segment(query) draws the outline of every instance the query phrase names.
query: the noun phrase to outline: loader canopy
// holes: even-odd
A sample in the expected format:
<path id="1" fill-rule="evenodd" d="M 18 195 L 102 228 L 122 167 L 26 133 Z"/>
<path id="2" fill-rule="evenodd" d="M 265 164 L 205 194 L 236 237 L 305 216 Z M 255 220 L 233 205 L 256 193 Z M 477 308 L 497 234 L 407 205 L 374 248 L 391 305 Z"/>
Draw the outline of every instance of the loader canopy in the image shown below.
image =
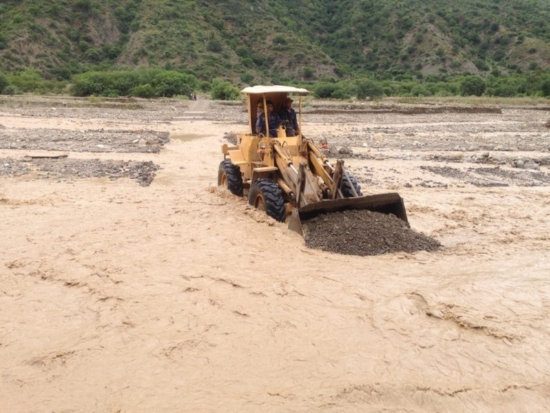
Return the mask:
<path id="1" fill-rule="evenodd" d="M 306 89 L 280 85 L 266 86 L 259 86 L 246 87 L 240 92 L 247 95 L 247 102 L 249 129 L 251 134 L 255 134 L 255 126 L 258 114 L 257 111 L 258 102 L 263 106 L 267 100 L 273 101 L 274 109 L 277 113 L 282 109 L 285 99 L 290 95 L 296 95 L 300 97 L 297 110 L 295 107 L 295 109 L 301 118 L 301 96 L 311 93 Z"/>

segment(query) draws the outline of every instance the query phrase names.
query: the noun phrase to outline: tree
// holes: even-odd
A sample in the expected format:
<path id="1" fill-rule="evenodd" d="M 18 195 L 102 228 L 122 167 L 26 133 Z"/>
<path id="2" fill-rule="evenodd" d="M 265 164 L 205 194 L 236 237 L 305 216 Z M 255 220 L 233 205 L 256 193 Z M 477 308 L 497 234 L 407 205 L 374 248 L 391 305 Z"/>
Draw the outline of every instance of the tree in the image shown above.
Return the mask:
<path id="1" fill-rule="evenodd" d="M 485 81 L 481 78 L 477 76 L 466 76 L 462 81 L 460 87 L 462 97 L 463 96 L 481 96 L 484 92 L 486 88 Z"/>
<path id="2" fill-rule="evenodd" d="M 238 99 L 239 95 L 239 90 L 229 82 L 218 78 L 217 78 L 212 81 L 211 90 L 211 98 L 219 100 L 234 100 Z"/>
<path id="3" fill-rule="evenodd" d="M 0 73 L 0 94 L 3 93 L 3 92 L 8 85 L 8 81 L 5 75 L 1 72 Z"/>
<path id="4" fill-rule="evenodd" d="M 196 84 L 196 80 L 194 76 L 172 71 L 162 71 L 160 70 L 155 72 L 151 83 L 155 91 L 156 96 L 171 97 L 177 95 L 189 95 L 193 90 Z"/>
<path id="5" fill-rule="evenodd" d="M 372 80 L 366 79 L 368 80 L 362 80 L 357 82 L 357 99 L 365 99 L 368 97 L 374 99 L 382 97 L 384 93 L 382 86 L 378 83 Z"/>
<path id="6" fill-rule="evenodd" d="M 323 98 L 331 98 L 333 93 L 336 89 L 336 85 L 333 83 L 319 83 L 319 84 L 315 86 L 314 92 L 316 97 Z"/>
<path id="7" fill-rule="evenodd" d="M 543 96 L 550 97 L 550 74 L 542 83 L 541 88 Z"/>

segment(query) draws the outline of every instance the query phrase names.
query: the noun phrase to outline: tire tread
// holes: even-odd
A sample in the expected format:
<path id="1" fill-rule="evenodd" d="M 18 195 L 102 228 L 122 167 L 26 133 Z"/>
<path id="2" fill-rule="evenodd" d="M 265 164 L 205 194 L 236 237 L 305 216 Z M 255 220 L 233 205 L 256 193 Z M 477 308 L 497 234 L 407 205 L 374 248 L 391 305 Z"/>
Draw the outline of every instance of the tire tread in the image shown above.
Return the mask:
<path id="1" fill-rule="evenodd" d="M 220 163 L 218 175 L 218 185 L 221 185 L 222 181 L 222 174 L 225 173 L 227 186 L 228 190 L 235 195 L 239 196 L 243 196 L 243 182 L 241 173 L 240 168 L 232 163 L 230 159 L 225 159 Z"/>
<path id="2" fill-rule="evenodd" d="M 354 196 L 352 189 L 352 184 L 356 191 L 358 196 L 362 196 L 361 187 L 358 183 L 356 178 L 352 174 L 348 173 L 343 176 L 341 187 L 342 193 L 345 198 L 350 198 Z M 349 181 L 348 179 L 349 176 Z"/>
<path id="3" fill-rule="evenodd" d="M 283 194 L 280 188 L 272 179 L 261 178 L 254 181 L 251 186 L 249 194 L 249 204 L 254 205 L 256 195 L 260 192 L 263 195 L 266 214 L 278 221 L 284 222 L 286 218 L 286 209 Z"/>

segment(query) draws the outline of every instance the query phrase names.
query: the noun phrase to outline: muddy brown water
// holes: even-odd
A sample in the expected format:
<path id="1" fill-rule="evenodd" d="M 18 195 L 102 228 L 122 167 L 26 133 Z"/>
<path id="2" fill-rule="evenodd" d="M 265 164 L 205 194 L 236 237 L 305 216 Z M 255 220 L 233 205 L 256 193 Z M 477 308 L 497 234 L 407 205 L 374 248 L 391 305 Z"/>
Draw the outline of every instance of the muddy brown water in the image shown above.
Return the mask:
<path id="1" fill-rule="evenodd" d="M 91 108 L 86 100 L 70 101 L 88 107 L 62 107 L 57 97 L 8 97 L 10 104 L 0 105 L 0 125 L 6 142 L 19 142 L 0 150 L 0 234 L 0 412 L 61 411 L 311 411 L 315 412 L 396 411 L 418 412 L 511 411 L 546 412 L 550 403 L 550 282 L 550 195 L 550 187 L 536 180 L 532 187 L 514 161 L 537 161 L 540 173 L 548 174 L 549 139 L 548 112 L 507 107 L 502 114 L 337 114 L 304 116 L 304 132 L 313 138 L 326 136 L 330 145 L 348 146 L 366 158 L 347 157 L 346 168 L 357 177 L 364 193 L 398 192 L 404 199 L 411 228 L 438 239 L 444 247 L 432 252 L 382 254 L 373 256 L 340 255 L 306 247 L 302 238 L 226 191 L 215 189 L 224 134 L 247 129 L 242 104 L 229 106 L 207 101 L 139 100 L 142 110 Z M 150 162 L 160 166 L 151 185 L 143 188 L 121 172 L 92 160 Z M 139 131 L 209 135 L 204 138 L 186 141 L 171 138 L 158 153 L 128 151 L 156 136 Z M 490 170 L 478 172 L 479 160 L 491 161 L 512 175 Z M 469 182 L 483 182 L 482 177 L 507 186 L 481 187 Z M 43 107 L 23 106 L 28 99 L 45 101 Z M 33 156 L 59 156 L 61 150 L 68 158 L 34 160 Z M 85 170 L 109 171 L 97 179 L 86 174 Z M 91 161 L 76 166 L 69 160 Z M 422 166 L 454 168 L 426 170 Z M 26 165 L 30 173 L 16 174 Z"/>

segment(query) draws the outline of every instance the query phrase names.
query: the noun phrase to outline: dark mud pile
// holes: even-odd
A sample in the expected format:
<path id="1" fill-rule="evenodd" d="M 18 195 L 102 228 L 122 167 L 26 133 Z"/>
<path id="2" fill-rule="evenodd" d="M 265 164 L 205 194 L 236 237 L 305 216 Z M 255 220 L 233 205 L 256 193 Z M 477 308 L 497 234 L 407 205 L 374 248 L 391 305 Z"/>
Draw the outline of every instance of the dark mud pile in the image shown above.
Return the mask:
<path id="1" fill-rule="evenodd" d="M 126 161 L 89 159 L 45 158 L 40 158 L 36 159 L 28 158 L 21 160 L 10 158 L 0 158 L 0 176 L 8 176 L 15 177 L 32 174 L 41 179 L 48 179 L 65 180 L 77 178 L 107 177 L 113 180 L 123 178 L 127 178 L 135 180 L 142 186 L 149 186 L 153 180 L 159 167 L 159 166 L 150 161 Z"/>
<path id="2" fill-rule="evenodd" d="M 366 210 L 347 210 L 328 214 L 321 214 L 303 223 L 304 238 L 308 247 L 341 254 L 365 256 L 397 252 L 434 251 L 442 245 L 436 240 L 411 230 L 405 222 L 394 216 Z"/>

